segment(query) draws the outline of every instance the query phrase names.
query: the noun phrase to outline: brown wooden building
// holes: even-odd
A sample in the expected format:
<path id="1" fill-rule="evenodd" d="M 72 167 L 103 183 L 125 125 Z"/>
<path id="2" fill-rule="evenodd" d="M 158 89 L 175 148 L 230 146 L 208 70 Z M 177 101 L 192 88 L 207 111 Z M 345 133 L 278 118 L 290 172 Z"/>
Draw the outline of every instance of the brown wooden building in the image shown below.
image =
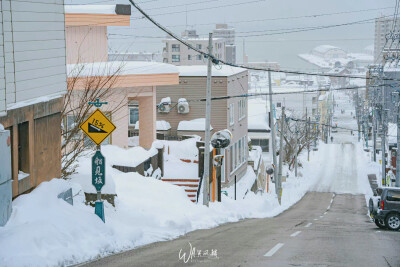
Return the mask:
<path id="1" fill-rule="evenodd" d="M 204 99 L 206 94 L 207 66 L 178 66 L 179 72 L 179 85 L 165 86 L 161 86 L 157 87 L 157 103 L 165 102 L 166 98 L 170 98 L 170 103 L 162 108 L 163 110 L 159 108 L 157 114 L 157 120 L 164 120 L 170 123 L 170 134 L 176 136 L 191 135 L 195 134 L 201 136 L 204 140 L 205 116 L 205 101 L 191 101 L 193 100 Z M 238 180 L 243 176 L 247 169 L 248 147 L 248 138 L 247 97 L 241 98 L 232 98 L 212 101 L 211 110 L 211 119 L 212 133 L 229 128 L 233 135 L 233 141 L 231 146 L 225 150 L 225 158 L 222 176 L 222 181 L 225 186 L 233 182 L 235 174 Z M 212 97 L 223 96 L 232 96 L 236 95 L 247 94 L 248 90 L 248 73 L 245 69 L 223 66 L 218 68 L 213 68 L 212 73 Z"/>

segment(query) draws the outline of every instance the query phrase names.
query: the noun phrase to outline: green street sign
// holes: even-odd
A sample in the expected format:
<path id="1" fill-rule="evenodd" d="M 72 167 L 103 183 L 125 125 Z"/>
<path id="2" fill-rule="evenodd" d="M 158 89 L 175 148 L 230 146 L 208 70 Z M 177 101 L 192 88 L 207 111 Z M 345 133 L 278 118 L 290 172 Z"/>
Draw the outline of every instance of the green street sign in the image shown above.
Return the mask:
<path id="1" fill-rule="evenodd" d="M 105 158 L 101 153 L 98 149 L 92 158 L 92 183 L 94 187 L 95 187 L 97 191 L 101 191 L 102 188 L 105 184 Z"/>

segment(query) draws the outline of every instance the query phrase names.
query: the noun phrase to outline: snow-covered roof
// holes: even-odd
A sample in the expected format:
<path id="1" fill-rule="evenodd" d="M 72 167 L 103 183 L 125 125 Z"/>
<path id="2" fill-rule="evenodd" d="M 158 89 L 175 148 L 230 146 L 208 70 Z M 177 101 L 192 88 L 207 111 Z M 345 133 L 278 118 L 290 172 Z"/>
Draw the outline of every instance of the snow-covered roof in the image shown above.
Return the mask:
<path id="1" fill-rule="evenodd" d="M 256 98 L 258 99 L 249 99 L 248 102 L 248 129 L 249 131 L 254 130 L 262 130 L 269 131 L 270 129 L 268 121 L 267 112 L 267 106 L 265 100 L 260 98 Z"/>
<path id="2" fill-rule="evenodd" d="M 397 124 L 393 123 L 388 123 L 388 143 L 391 144 L 397 144 Z"/>
<path id="3" fill-rule="evenodd" d="M 116 14 L 115 10 L 116 6 L 117 5 L 65 5 L 65 13 L 74 13 L 93 14 Z"/>
<path id="4" fill-rule="evenodd" d="M 341 48 L 330 45 L 321 45 L 316 47 L 312 50 L 314 51 L 322 53 L 325 53 L 330 50 L 337 49 L 344 50 L 342 49 Z"/>
<path id="5" fill-rule="evenodd" d="M 199 65 L 195 66 L 177 66 L 179 71 L 179 75 L 182 76 L 193 76 L 200 77 L 207 76 L 207 66 L 205 65 Z M 222 66 L 218 67 L 213 67 L 212 70 L 212 76 L 215 77 L 227 77 L 238 74 L 243 72 L 247 72 L 247 70 L 246 69 L 228 66 Z"/>
<path id="6" fill-rule="evenodd" d="M 178 126 L 177 129 L 179 131 L 205 131 L 205 118 L 199 118 L 197 119 L 196 119 L 188 121 L 180 121 Z M 210 124 L 210 130 L 214 129 L 213 128 Z"/>
<path id="7" fill-rule="evenodd" d="M 69 77 L 91 77 L 98 76 L 121 75 L 132 75 L 155 74 L 177 73 L 179 72 L 177 67 L 173 65 L 164 63 L 153 62 L 137 61 L 112 61 L 108 62 L 81 63 L 77 64 L 67 64 L 67 72 Z"/>
<path id="8" fill-rule="evenodd" d="M 170 123 L 164 120 L 159 120 L 161 121 L 156 121 L 156 130 L 159 131 L 166 131 L 171 129 L 171 127 Z M 138 130 L 139 130 L 139 121 L 137 121 L 135 125 L 135 129 Z"/>

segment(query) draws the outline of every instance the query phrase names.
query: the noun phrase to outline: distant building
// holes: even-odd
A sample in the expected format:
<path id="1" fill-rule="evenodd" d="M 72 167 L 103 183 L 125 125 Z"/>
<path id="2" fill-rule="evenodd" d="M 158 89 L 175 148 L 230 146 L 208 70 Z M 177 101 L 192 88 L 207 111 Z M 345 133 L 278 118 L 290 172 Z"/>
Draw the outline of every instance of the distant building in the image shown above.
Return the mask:
<path id="1" fill-rule="evenodd" d="M 311 51 L 311 55 L 317 56 L 326 59 L 331 59 L 342 58 L 346 58 L 347 56 L 347 52 L 344 50 L 340 48 L 334 46 L 328 45 L 321 45 L 316 47 Z"/>
<path id="2" fill-rule="evenodd" d="M 235 29 L 230 27 L 229 28 L 227 24 L 216 24 L 216 29 L 213 30 L 213 37 L 216 38 L 221 38 L 225 40 L 226 42 L 226 52 L 225 50 L 226 57 L 226 61 L 233 64 L 236 64 L 236 55 L 235 34 Z"/>
<path id="3" fill-rule="evenodd" d="M 146 52 L 115 52 L 113 53 L 109 53 L 108 56 L 108 60 L 111 61 L 138 61 L 157 62 L 162 62 L 162 57 L 161 53 L 157 52 L 156 53 Z"/>
<path id="4" fill-rule="evenodd" d="M 266 62 L 249 62 L 244 64 L 244 66 L 256 68 L 270 69 L 275 70 L 280 70 L 280 64 L 276 62 L 270 62 L 264 61 Z"/>
<path id="5" fill-rule="evenodd" d="M 393 41 L 387 41 L 386 38 L 387 34 L 388 34 L 392 31 L 393 25 L 393 18 L 389 17 L 380 17 L 375 19 L 375 28 L 374 51 L 374 62 L 378 63 L 382 63 L 381 62 L 383 58 L 383 51 L 384 49 L 389 47 L 392 42 Z M 393 32 L 398 33 L 400 29 L 400 18 L 397 19 L 396 28 Z"/>
<path id="6" fill-rule="evenodd" d="M 175 65 L 206 65 L 207 62 L 202 55 L 190 48 L 182 44 L 178 41 L 172 38 L 168 38 L 164 40 L 165 46 L 163 49 L 163 63 L 169 63 Z M 197 35 L 195 30 L 187 30 L 182 33 L 182 38 L 191 44 L 198 49 L 206 53 L 209 41 L 208 38 L 201 38 Z M 214 56 L 222 60 L 226 61 L 226 40 L 222 38 L 213 38 L 213 52 Z"/>
<path id="7" fill-rule="evenodd" d="M 196 101 L 192 102 L 187 100 L 204 98 L 206 92 L 207 74 L 207 67 L 205 66 L 179 66 L 179 85 L 165 86 L 161 86 L 157 87 L 157 103 L 164 102 L 171 103 L 162 110 L 159 109 L 157 113 L 157 120 L 169 122 L 170 128 L 171 135 L 179 136 L 190 135 L 200 135 L 204 140 L 205 130 L 205 101 Z M 248 157 L 248 131 L 247 98 L 231 98 L 211 102 L 211 121 L 212 133 L 222 130 L 228 129 L 232 132 L 233 138 L 231 145 L 225 152 L 222 175 L 222 184 L 227 185 L 233 182 L 235 174 L 239 180 L 246 173 Z M 240 68 L 235 68 L 228 66 L 222 66 L 221 68 L 213 69 L 212 75 L 212 92 L 213 96 L 230 96 L 248 93 L 248 74 L 247 70 Z"/>

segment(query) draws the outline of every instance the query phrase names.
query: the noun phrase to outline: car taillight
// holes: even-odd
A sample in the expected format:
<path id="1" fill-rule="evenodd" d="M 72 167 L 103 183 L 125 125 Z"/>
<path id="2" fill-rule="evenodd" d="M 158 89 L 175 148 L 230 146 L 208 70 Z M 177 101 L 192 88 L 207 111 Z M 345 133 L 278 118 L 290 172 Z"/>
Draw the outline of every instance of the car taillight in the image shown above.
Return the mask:
<path id="1" fill-rule="evenodd" d="M 383 211 L 384 207 L 384 202 L 385 201 L 381 200 L 381 207 L 380 207 Z"/>

